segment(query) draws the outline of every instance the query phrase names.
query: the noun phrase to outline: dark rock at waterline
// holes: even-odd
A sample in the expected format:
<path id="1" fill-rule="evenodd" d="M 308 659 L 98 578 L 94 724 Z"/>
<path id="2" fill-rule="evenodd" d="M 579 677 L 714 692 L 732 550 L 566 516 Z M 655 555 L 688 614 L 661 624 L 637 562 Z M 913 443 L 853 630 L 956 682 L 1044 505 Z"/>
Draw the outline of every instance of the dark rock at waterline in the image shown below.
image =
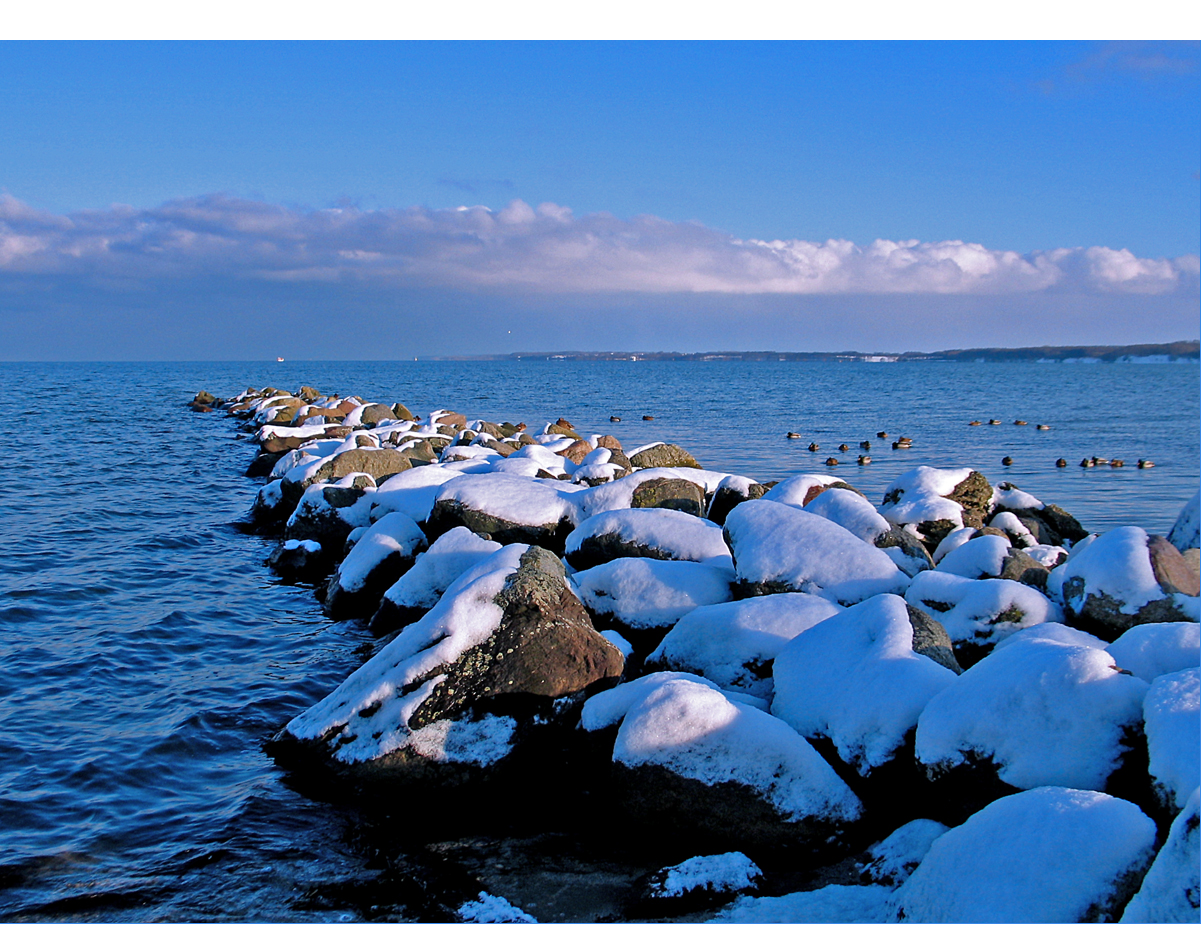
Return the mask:
<path id="1" fill-rule="evenodd" d="M 279 454 L 262 452 L 252 460 L 244 473 L 244 477 L 257 478 L 264 478 L 268 476 L 281 457 Z"/>
<path id="2" fill-rule="evenodd" d="M 641 450 L 628 459 L 635 468 L 649 468 L 672 467 L 702 469 L 702 467 L 692 455 L 677 445 L 664 443 L 660 443 Z"/>
<path id="3" fill-rule="evenodd" d="M 337 620 L 369 617 L 377 611 L 384 592 L 411 568 L 417 556 L 427 545 L 425 535 L 413 520 L 397 511 L 383 517 L 368 529 L 346 556 L 328 582 L 322 608 L 330 618 Z"/>
<path id="4" fill-rule="evenodd" d="M 281 543 L 270 554 L 267 563 L 284 582 L 316 583 L 325 576 L 333 565 L 332 556 L 323 550 L 321 545 L 312 541 L 289 540 Z"/>
<path id="5" fill-rule="evenodd" d="M 313 540 L 328 548 L 341 548 L 350 534 L 357 525 L 348 520 L 345 512 L 353 507 L 372 483 L 368 476 L 364 475 L 359 479 L 354 480 L 355 484 L 318 486 L 306 492 L 287 522 L 284 533 L 287 540 Z"/>

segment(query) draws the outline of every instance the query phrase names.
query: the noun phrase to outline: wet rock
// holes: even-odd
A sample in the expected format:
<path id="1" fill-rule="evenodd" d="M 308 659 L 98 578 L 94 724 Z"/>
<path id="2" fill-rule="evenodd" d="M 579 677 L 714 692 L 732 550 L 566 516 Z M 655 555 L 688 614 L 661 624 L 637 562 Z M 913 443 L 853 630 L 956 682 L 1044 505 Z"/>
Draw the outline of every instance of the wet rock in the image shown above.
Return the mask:
<path id="1" fill-rule="evenodd" d="M 328 573 L 333 564 L 331 556 L 323 551 L 322 546 L 314 541 L 289 540 L 280 543 L 272 552 L 268 559 L 268 564 L 284 582 L 294 582 L 316 583 Z"/>

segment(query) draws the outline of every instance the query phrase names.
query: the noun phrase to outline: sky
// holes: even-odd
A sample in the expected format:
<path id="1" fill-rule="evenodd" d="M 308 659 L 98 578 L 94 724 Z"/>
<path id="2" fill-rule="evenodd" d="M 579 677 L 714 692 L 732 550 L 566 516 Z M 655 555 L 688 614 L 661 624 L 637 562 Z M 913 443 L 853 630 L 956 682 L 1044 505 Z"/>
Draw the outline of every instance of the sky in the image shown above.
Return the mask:
<path id="1" fill-rule="evenodd" d="M 951 347 L 1137 343 L 1197 338 L 1201 225 L 1201 43 L 1144 41 L 422 42 L 51 42 L 0 43 L 0 359 L 403 358 L 532 350 L 934 350 Z"/>

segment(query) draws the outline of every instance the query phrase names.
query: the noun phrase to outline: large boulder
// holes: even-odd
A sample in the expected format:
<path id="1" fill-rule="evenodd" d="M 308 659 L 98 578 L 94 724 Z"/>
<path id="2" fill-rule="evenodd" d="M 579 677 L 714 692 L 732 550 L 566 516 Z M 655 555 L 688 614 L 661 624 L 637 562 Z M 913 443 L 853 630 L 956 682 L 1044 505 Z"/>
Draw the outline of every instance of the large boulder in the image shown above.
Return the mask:
<path id="1" fill-rule="evenodd" d="M 824 620 L 843 612 L 842 608 L 824 598 L 804 593 L 782 593 L 698 607 L 680 618 L 646 660 L 647 667 L 656 671 L 678 671 L 696 674 L 712 681 L 724 689 L 741 691 L 769 700 L 773 694 L 772 662 L 790 640 Z"/>
<path id="2" fill-rule="evenodd" d="M 385 516 L 370 526 L 342 561 L 328 583 L 323 604 L 325 613 L 332 619 L 338 620 L 371 616 L 377 610 L 383 592 L 398 580 L 412 565 L 417 554 L 427 546 L 426 536 L 414 521 L 403 513 L 395 512 Z"/>
<path id="3" fill-rule="evenodd" d="M 942 469 L 920 466 L 896 478 L 886 489 L 880 512 L 890 523 L 907 528 L 921 539 L 931 552 L 948 533 L 962 527 L 981 528 L 992 504 L 993 488 L 982 474 L 972 469 Z"/>
<path id="4" fill-rule="evenodd" d="M 1135 625 L 1106 647 L 1119 666 L 1150 683 L 1158 676 L 1178 671 L 1201 664 L 1201 624 L 1194 622 L 1173 622 Z"/>
<path id="5" fill-rule="evenodd" d="M 340 549 L 354 529 L 370 525 L 368 505 L 360 501 L 375 485 L 368 476 L 352 474 L 335 483 L 317 483 L 308 487 L 285 525 L 284 535 L 287 540 L 315 541 L 327 549 Z"/>
<path id="6" fill-rule="evenodd" d="M 903 922 L 971 924 L 1019 923 L 1032 924 L 1116 921 L 1139 883 L 1154 853 L 1155 824 L 1132 803 L 1096 792 L 1048 787 L 1035 789 L 995 801 L 962 824 L 936 839 L 916 870 L 895 893 L 896 916 Z"/>
<path id="7" fill-rule="evenodd" d="M 706 506 L 706 495 L 703 487 L 694 482 L 678 478 L 655 478 L 638 483 L 631 496 L 630 508 L 661 509 L 675 510 L 697 517 L 703 516 Z"/>
<path id="8" fill-rule="evenodd" d="M 728 514 L 724 528 L 726 539 L 732 550 L 740 595 L 749 596 L 780 592 L 813 592 L 845 605 L 859 602 L 878 593 L 903 593 L 910 581 L 884 551 L 866 543 L 836 523 L 789 505 L 766 499 L 740 504 Z"/>
<path id="9" fill-rule="evenodd" d="M 1197 576 L 1175 547 L 1162 538 L 1151 537 L 1140 527 L 1119 527 L 1102 535 L 1075 553 L 1061 566 L 1062 592 L 1068 622 L 1111 642 L 1136 623 L 1175 622 L 1195 617 L 1198 589 Z"/>
<path id="10" fill-rule="evenodd" d="M 459 476 L 446 482 L 438 492 L 426 529 L 431 537 L 437 537 L 455 527 L 462 526 L 476 533 L 488 535 L 500 543 L 536 543 L 560 554 L 576 519 L 575 505 L 566 493 L 535 479 L 501 472 Z"/>
<path id="11" fill-rule="evenodd" d="M 730 553 L 724 541 L 721 528 L 713 523 L 689 514 L 665 508 L 630 508 L 600 513 L 584 520 L 572 533 L 566 542 L 565 555 L 568 563 L 577 570 L 584 570 L 620 557 L 645 557 L 663 560 L 687 560 L 732 568 Z"/>
<path id="12" fill-rule="evenodd" d="M 1165 808 L 1179 811 L 1201 783 L 1201 675 L 1201 668 L 1195 667 L 1159 676 L 1153 681 L 1145 699 L 1144 716 L 1149 758 L 1149 769 L 1157 796 Z"/>
<path id="13" fill-rule="evenodd" d="M 431 611 L 400 633 L 324 699 L 291 721 L 267 747 L 271 753 L 288 766 L 325 768 L 358 778 L 391 778 L 437 785 L 461 782 L 507 758 L 538 719 L 553 716 L 553 701 L 620 675 L 623 665 L 621 654 L 593 629 L 587 614 L 567 585 L 562 563 L 545 549 L 516 544 L 504 548 L 461 576 Z"/>
<path id="14" fill-rule="evenodd" d="M 1138 892 L 1126 907 L 1121 919 L 1122 923 L 1188 924 L 1196 925 L 1201 917 L 1201 869 L 1199 865 L 1199 839 L 1201 790 L 1194 790 L 1185 807 L 1172 823 L 1166 841 L 1145 876 Z"/>
<path id="15" fill-rule="evenodd" d="M 390 477 L 380 484 L 372 496 L 370 506 L 371 518 L 375 520 L 390 512 L 398 511 L 420 523 L 426 521 L 432 511 L 439 491 L 446 482 L 458 477 L 464 473 L 450 465 L 419 465 Z"/>
<path id="16" fill-rule="evenodd" d="M 733 701 L 704 679 L 671 673 L 649 675 L 588 699 L 580 722 L 586 731 L 597 731 L 619 725 L 613 747 L 614 779 L 626 813 L 646 829 L 684 836 L 696 852 L 719 852 L 733 845 L 788 859 L 792 867 L 839 858 L 847 830 L 862 815 L 862 804 L 815 750 L 785 723 L 756 708 Z"/>

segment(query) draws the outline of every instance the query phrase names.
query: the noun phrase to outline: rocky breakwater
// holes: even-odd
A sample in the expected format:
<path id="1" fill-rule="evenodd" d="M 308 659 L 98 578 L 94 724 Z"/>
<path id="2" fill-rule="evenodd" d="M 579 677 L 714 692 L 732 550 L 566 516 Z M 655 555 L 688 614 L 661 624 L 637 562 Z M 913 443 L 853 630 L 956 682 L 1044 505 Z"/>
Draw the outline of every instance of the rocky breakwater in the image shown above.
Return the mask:
<path id="1" fill-rule="evenodd" d="M 805 474 L 770 484 L 702 468 L 681 446 L 658 443 L 627 449 L 612 436 L 582 435 L 563 417 L 538 430 L 436 410 L 423 420 L 403 407 L 301 391 L 249 390 L 227 401 L 199 395 L 195 407 L 236 416 L 260 448 L 247 473 L 265 478 L 248 525 L 281 538 L 270 563 L 285 579 L 313 582 L 332 616 L 361 618 L 379 639 L 374 654 L 329 695 L 289 722 L 266 747 L 281 764 L 392 804 L 407 796 L 474 795 L 494 811 L 520 794 L 538 805 L 574 804 L 659 860 L 632 894 L 643 917 L 675 895 L 717 920 L 1020 921 L 1198 920 L 1198 496 L 1189 501 L 1169 536 L 1154 536 L 1134 525 L 1092 535 L 1065 510 L 970 468 L 916 468 L 893 481 L 878 504 L 835 476 Z"/>

